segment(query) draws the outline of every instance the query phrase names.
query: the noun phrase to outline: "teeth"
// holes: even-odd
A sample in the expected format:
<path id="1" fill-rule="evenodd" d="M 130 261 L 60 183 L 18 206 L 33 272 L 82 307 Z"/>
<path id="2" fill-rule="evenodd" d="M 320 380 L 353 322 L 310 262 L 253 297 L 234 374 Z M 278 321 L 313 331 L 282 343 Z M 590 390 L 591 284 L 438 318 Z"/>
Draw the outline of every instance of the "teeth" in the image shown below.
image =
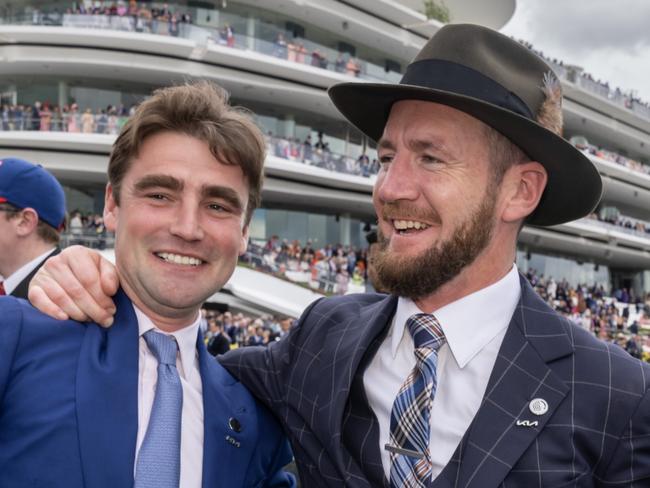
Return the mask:
<path id="1" fill-rule="evenodd" d="M 429 227 L 429 225 L 423 223 L 418 221 L 406 220 L 394 220 L 393 223 L 394 227 L 398 230 L 405 230 L 410 229 L 423 230 Z"/>
<path id="2" fill-rule="evenodd" d="M 168 262 L 176 264 L 193 266 L 197 266 L 201 264 L 202 260 L 192 257 L 186 256 L 170 253 L 166 253 L 156 253 L 157 256 Z"/>

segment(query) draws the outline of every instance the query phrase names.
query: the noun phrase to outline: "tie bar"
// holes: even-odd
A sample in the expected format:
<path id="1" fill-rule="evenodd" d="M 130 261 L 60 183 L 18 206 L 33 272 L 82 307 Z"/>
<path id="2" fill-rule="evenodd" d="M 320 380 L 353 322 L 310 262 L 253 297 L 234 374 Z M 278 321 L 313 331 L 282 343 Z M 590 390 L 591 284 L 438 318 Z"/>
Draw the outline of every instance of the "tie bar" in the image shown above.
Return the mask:
<path id="1" fill-rule="evenodd" d="M 420 459 L 424 457 L 424 454 L 420 452 L 401 448 L 393 446 L 389 444 L 385 444 L 385 449 L 390 452 L 397 454 L 403 455 Z"/>

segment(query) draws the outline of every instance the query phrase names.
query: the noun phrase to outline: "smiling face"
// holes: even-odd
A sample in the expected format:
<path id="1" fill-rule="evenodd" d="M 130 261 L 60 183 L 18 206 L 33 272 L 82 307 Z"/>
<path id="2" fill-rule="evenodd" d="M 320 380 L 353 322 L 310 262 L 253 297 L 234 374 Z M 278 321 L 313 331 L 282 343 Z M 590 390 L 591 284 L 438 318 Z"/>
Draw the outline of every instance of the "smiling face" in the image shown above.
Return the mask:
<path id="1" fill-rule="evenodd" d="M 455 109 L 435 103 L 409 100 L 396 103 L 393 107 L 378 148 L 381 169 L 374 189 L 373 200 L 378 217 L 379 249 L 372 260 L 383 287 L 395 294 L 416 299 L 430 295 L 454 278 L 477 259 L 489 244 L 493 233 L 497 200 L 497 186 L 491 174 L 484 127 L 480 121 Z"/>
<path id="2" fill-rule="evenodd" d="M 107 188 L 104 216 L 107 229 L 116 231 L 115 251 L 117 267 L 122 286 L 133 302 L 163 328 L 170 329 L 190 323 L 196 316 L 201 304 L 224 285 L 233 273 L 239 255 L 245 251 L 248 237 L 244 219 L 248 197 L 248 184 L 239 166 L 225 164 L 214 157 L 205 142 L 181 133 L 163 132 L 148 137 L 142 144 L 138 155 L 132 162 L 121 183 L 119 206 L 115 200 L 110 183 Z"/>

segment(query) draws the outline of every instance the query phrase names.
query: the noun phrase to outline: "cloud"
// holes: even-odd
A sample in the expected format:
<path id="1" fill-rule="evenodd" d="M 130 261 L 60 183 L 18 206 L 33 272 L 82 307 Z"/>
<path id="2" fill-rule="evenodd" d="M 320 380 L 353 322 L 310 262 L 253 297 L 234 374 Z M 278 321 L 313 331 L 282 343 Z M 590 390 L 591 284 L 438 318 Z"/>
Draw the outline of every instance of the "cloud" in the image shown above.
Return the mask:
<path id="1" fill-rule="evenodd" d="M 650 62 L 650 28 L 648 24 L 650 17 L 650 1 L 646 0 L 544 0 L 517 0 L 517 9 L 511 21 L 504 27 L 503 32 L 516 38 L 527 40 L 549 57 L 561 59 L 567 63 L 581 66 L 598 78 L 609 81 L 611 86 L 621 86 L 624 90 L 635 89 L 640 90 L 644 99 L 650 98 L 647 87 Z"/>
<path id="2" fill-rule="evenodd" d="M 528 32 L 536 39 L 544 39 L 546 44 L 560 47 L 569 44 L 582 51 L 597 50 L 604 47 L 626 49 L 637 49 L 650 45 L 650 29 L 647 22 L 650 17 L 650 3 L 646 0 L 576 0 L 571 1 L 555 0 L 546 0 L 542 2 L 535 0 L 519 0 L 515 17 L 521 14 L 525 16 L 526 31 L 522 31 L 522 35 Z"/>

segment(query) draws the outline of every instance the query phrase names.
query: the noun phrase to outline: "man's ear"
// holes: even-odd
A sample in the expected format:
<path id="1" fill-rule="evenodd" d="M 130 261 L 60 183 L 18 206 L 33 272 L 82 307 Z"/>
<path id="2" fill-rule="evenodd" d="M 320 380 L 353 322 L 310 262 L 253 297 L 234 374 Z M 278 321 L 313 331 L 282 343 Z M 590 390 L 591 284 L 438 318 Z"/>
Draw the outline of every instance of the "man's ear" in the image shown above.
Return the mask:
<path id="1" fill-rule="evenodd" d="M 26 237 L 35 232 L 38 225 L 38 214 L 34 209 L 27 207 L 19 211 L 19 215 L 11 219 L 15 221 L 15 225 L 16 233 L 19 237 Z"/>
<path id="2" fill-rule="evenodd" d="M 531 162 L 516 164 L 509 168 L 504 176 L 503 188 L 505 189 L 505 206 L 501 216 L 503 220 L 510 223 L 522 220 L 532 213 L 538 205 L 542 196 L 548 180 L 548 176 L 545 168 L 539 162 Z"/>
<path id="3" fill-rule="evenodd" d="M 105 194 L 105 201 L 103 215 L 104 224 L 107 230 L 114 232 L 116 229 L 117 225 L 119 208 L 115 199 L 114 191 L 112 186 L 109 182 L 106 187 Z"/>
<path id="4" fill-rule="evenodd" d="M 247 224 L 243 227 L 242 231 L 242 235 L 240 244 L 239 255 L 243 255 L 246 251 L 248 246 L 249 234 L 249 224 Z"/>

